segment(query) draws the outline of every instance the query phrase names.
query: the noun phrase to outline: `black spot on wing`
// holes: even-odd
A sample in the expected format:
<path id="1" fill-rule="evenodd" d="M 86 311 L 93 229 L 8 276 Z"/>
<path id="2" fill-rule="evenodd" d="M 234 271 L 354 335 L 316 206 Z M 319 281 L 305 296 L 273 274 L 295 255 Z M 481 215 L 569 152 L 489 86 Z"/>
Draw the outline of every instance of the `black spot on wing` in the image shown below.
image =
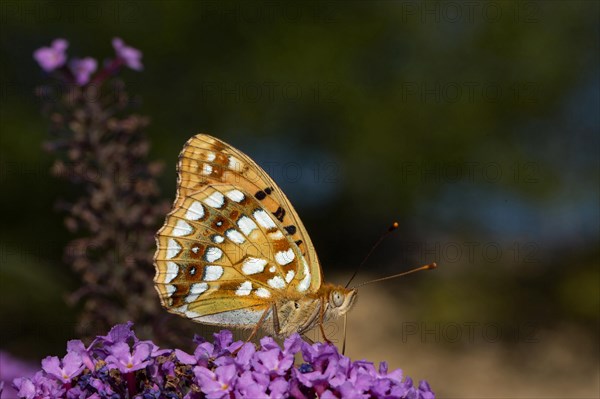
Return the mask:
<path id="1" fill-rule="evenodd" d="M 286 213 L 284 209 L 280 207 L 278 207 L 278 209 L 272 214 L 282 223 L 285 216 L 285 212 Z"/>
<path id="2" fill-rule="evenodd" d="M 267 195 L 264 191 L 260 190 L 261 191 L 257 191 L 254 196 L 259 200 L 263 200 Z"/>

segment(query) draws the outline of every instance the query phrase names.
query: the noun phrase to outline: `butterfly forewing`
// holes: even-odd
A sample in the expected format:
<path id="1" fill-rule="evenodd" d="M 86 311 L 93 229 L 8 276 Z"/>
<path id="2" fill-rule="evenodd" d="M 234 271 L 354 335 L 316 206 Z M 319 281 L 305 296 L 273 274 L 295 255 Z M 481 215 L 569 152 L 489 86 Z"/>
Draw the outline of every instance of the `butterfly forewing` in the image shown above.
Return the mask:
<path id="1" fill-rule="evenodd" d="M 283 192 L 261 167 L 256 164 L 252 159 L 240 151 L 217 139 L 208 135 L 200 134 L 189 139 L 180 154 L 178 169 L 178 193 L 175 205 L 192 192 L 196 192 L 202 187 L 209 184 L 228 183 L 241 188 L 261 201 L 261 206 L 267 211 L 276 216 L 286 231 L 298 245 L 305 256 L 311 269 L 312 279 L 310 291 L 315 293 L 322 282 L 322 273 L 317 256 L 309 236 L 297 213 Z"/>
<path id="2" fill-rule="evenodd" d="M 304 227 L 286 197 L 264 171 L 245 155 L 224 143 L 207 135 L 197 135 L 188 141 L 181 154 L 178 167 L 178 193 L 172 210 L 157 235 L 156 270 L 155 283 L 163 304 L 171 311 L 204 323 L 228 326 L 253 326 L 276 299 L 283 298 L 293 299 L 318 290 L 321 282 L 321 272 L 317 257 Z"/>

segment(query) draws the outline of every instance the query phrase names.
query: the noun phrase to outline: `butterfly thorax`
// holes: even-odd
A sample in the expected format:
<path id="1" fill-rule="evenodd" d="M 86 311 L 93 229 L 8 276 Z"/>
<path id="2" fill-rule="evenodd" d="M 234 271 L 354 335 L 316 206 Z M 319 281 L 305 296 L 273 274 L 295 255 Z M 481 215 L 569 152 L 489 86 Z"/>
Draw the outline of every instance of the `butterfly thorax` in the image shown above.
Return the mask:
<path id="1" fill-rule="evenodd" d="M 330 320 L 334 320 L 348 312 L 354 304 L 357 297 L 357 291 L 347 289 L 343 287 L 330 284 L 323 284 L 316 293 L 307 295 L 294 299 L 283 298 L 274 303 L 277 310 L 277 318 L 280 330 L 276 330 L 278 324 L 270 318 L 269 322 L 265 323 L 265 330 L 274 335 L 285 337 L 294 333 L 298 333 L 302 334 L 315 327 L 322 322 L 324 323 Z"/>

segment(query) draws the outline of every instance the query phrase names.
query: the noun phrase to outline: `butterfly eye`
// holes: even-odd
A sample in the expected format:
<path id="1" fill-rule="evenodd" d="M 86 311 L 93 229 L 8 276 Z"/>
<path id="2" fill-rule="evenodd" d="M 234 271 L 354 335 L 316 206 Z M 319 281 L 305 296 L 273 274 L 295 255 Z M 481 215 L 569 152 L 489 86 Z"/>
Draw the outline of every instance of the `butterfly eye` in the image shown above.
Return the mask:
<path id="1" fill-rule="evenodd" d="M 343 304 L 344 300 L 344 298 L 343 294 L 338 291 L 333 291 L 332 294 L 332 300 L 333 304 L 335 307 L 339 307 Z"/>

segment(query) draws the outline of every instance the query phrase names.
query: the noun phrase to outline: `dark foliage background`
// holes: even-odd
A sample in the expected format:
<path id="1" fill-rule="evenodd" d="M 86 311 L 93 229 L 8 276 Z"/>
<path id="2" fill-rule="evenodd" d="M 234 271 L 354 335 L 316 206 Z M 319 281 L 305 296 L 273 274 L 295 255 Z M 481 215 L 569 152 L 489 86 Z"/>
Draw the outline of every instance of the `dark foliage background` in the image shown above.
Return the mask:
<path id="1" fill-rule="evenodd" d="M 74 237 L 63 225 L 64 214 L 56 209 L 58 199 L 71 200 L 81 195 L 77 188 L 50 175 L 54 157 L 41 149 L 50 129 L 33 89 L 46 79 L 32 58 L 32 51 L 59 36 L 70 40 L 69 55 L 111 57 L 110 40 L 116 35 L 144 52 L 144 72 L 125 71 L 128 92 L 144 100 L 133 109 L 151 119 L 144 131 L 152 145 L 149 158 L 165 162 L 165 171 L 158 182 L 164 199 L 171 201 L 175 190 L 175 161 L 184 141 L 197 132 L 210 132 L 248 153 L 274 177 L 295 204 L 315 242 L 328 279 L 343 282 L 391 220 L 400 221 L 400 231 L 381 246 L 359 279 L 381 277 L 417 264 L 438 261 L 440 270 L 366 288 L 350 319 L 349 354 L 357 359 L 386 360 L 419 378 L 426 378 L 439 394 L 456 397 L 489 393 L 498 397 L 531 397 L 568 392 L 571 397 L 593 397 L 598 394 L 599 232 L 599 88 L 598 3 L 584 1 L 400 2 L 145 2 L 139 1 L 75 2 L 2 1 L 1 10 L 0 206 L 4 209 L 0 234 L 0 348 L 22 358 L 37 359 L 51 353 L 61 354 L 66 340 L 75 336 L 75 319 L 81 308 L 70 306 L 66 298 L 80 287 L 79 277 L 65 264 L 64 247 Z"/>

